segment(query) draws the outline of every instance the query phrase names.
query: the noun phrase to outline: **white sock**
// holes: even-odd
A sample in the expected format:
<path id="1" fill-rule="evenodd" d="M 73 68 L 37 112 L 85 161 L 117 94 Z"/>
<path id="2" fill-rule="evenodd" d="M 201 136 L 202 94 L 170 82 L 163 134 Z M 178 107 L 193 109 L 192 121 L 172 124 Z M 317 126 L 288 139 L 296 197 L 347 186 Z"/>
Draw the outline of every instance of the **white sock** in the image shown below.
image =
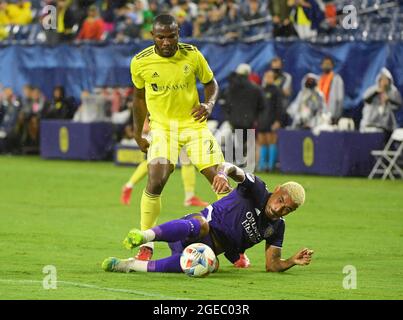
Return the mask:
<path id="1" fill-rule="evenodd" d="M 137 260 L 135 259 L 130 259 L 130 269 L 134 271 L 141 272 L 147 272 L 148 261 Z"/>
<path id="2" fill-rule="evenodd" d="M 127 182 L 125 186 L 130 189 L 134 188 L 133 187 L 133 184 L 130 182 L 128 182 L 128 184 Z"/>
<path id="3" fill-rule="evenodd" d="M 146 243 L 144 245 L 151 247 L 149 244 L 155 239 L 155 232 L 151 229 L 147 229 L 149 230 L 142 231 L 142 233 L 144 240 Z M 154 245 L 152 242 L 152 247 L 153 249 Z"/>
<path id="4" fill-rule="evenodd" d="M 194 192 L 187 192 L 189 191 L 185 192 L 185 201 L 187 201 L 191 199 L 194 195 Z"/>
<path id="5" fill-rule="evenodd" d="M 154 250 L 154 242 L 148 242 L 143 244 L 142 243 L 141 247 L 145 246 L 150 248 Z"/>

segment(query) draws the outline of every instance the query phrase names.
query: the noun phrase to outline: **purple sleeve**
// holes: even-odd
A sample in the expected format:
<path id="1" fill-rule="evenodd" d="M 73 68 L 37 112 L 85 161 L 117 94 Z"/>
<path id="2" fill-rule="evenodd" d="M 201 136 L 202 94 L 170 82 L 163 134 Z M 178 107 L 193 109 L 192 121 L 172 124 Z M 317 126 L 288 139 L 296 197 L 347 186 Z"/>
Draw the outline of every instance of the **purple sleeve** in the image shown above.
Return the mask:
<path id="1" fill-rule="evenodd" d="M 281 248 L 282 248 L 283 241 L 284 237 L 285 229 L 285 224 L 284 220 L 280 220 L 280 224 L 275 233 L 270 237 L 266 239 L 266 244 Z"/>
<path id="2" fill-rule="evenodd" d="M 224 254 L 224 255 L 231 263 L 235 263 L 240 257 L 240 253 L 239 253 L 235 251 L 226 251 Z"/>

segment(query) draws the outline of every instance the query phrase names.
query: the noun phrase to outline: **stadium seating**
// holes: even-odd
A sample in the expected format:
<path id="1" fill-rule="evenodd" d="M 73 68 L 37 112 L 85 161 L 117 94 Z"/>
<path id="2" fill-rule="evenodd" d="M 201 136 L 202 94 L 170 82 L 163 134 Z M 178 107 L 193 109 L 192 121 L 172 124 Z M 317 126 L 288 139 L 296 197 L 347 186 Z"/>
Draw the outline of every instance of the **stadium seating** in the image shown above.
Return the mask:
<path id="1" fill-rule="evenodd" d="M 327 28 L 325 20 L 322 24 L 322 29 L 315 40 L 321 42 L 335 42 L 359 40 L 403 40 L 403 5 L 402 1 L 392 0 L 380 1 L 382 0 L 354 0 L 352 1 L 342 0 L 340 1 L 334 1 L 338 15 L 339 23 L 335 28 Z M 272 39 L 272 31 L 273 27 L 271 17 L 266 10 L 262 10 L 265 17 L 249 21 L 241 21 L 237 23 L 229 25 L 223 23 L 218 27 L 206 31 L 201 37 L 210 40 L 218 42 L 223 42 L 223 35 L 229 30 L 237 30 L 240 34 L 240 39 L 247 42 Z M 14 40 L 44 42 L 45 38 L 43 35 L 43 31 L 38 22 L 31 25 L 22 27 L 16 26 L 7 26 L 10 35 L 8 40 Z M 342 27 L 341 20 L 344 17 L 343 8 L 348 5 L 354 5 L 357 10 L 358 24 L 356 29 L 347 30 Z M 33 7 L 34 21 L 38 21 L 41 11 L 37 3 L 39 1 L 33 1 Z M 108 36 L 105 40 L 109 41 Z"/>

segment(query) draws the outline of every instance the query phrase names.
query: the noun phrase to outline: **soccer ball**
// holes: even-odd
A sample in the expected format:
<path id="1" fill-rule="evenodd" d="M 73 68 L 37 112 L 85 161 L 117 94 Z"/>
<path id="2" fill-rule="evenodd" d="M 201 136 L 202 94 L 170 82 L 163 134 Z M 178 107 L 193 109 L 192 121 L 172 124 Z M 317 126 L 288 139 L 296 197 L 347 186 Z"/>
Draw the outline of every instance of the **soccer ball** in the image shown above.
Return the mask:
<path id="1" fill-rule="evenodd" d="M 203 277 L 208 275 L 218 269 L 218 260 L 215 255 L 212 249 L 208 245 L 201 243 L 193 243 L 188 246 L 184 249 L 180 258 L 180 264 L 183 272 L 189 276 L 194 277 Z"/>

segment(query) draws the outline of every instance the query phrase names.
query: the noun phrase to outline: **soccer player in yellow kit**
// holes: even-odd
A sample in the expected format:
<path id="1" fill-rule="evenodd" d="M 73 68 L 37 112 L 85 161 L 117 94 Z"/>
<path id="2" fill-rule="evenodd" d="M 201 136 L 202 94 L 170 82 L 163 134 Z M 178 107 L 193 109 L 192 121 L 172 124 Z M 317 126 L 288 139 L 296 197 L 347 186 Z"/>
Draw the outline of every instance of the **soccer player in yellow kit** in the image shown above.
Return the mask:
<path id="1" fill-rule="evenodd" d="M 146 230 L 155 226 L 161 209 L 161 201 L 160 196 L 165 185 L 177 162 L 180 149 L 184 147 L 190 160 L 205 177 L 212 183 L 217 173 L 217 166 L 225 161 L 219 145 L 207 127 L 206 120 L 211 113 L 218 94 L 218 85 L 213 73 L 204 57 L 195 46 L 178 42 L 178 25 L 173 17 L 167 14 L 162 14 L 154 19 L 152 35 L 155 44 L 137 54 L 131 61 L 131 73 L 134 86 L 134 96 L 133 111 L 135 139 L 139 147 L 143 152 L 147 152 L 148 170 L 148 181 L 141 200 L 141 230 Z M 147 243 L 140 248 L 137 259 L 147 260 L 151 259 L 153 251 L 152 243 Z M 143 124 L 148 111 L 150 117 L 151 139 L 150 144 L 142 135 Z M 196 85 L 196 78 L 204 85 L 205 103 L 200 103 Z M 224 193 L 217 195 L 219 199 L 231 190 L 224 190 Z"/>

